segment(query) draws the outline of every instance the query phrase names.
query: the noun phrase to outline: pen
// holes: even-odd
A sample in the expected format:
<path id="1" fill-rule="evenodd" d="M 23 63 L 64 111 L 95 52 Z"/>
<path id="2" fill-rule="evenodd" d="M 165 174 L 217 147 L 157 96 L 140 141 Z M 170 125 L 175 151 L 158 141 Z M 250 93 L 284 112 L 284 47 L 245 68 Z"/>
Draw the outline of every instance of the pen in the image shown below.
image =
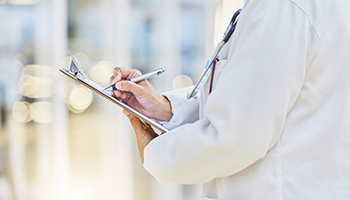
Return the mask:
<path id="1" fill-rule="evenodd" d="M 149 72 L 137 77 L 129 79 L 126 80 L 128 81 L 135 82 L 135 83 L 143 80 L 155 77 L 158 77 L 162 75 L 167 70 L 164 68 L 161 68 L 157 69 L 153 71 Z M 113 90 L 116 90 L 115 84 L 113 85 L 111 85 L 102 90 L 103 91 L 104 91 L 112 87 Z"/>

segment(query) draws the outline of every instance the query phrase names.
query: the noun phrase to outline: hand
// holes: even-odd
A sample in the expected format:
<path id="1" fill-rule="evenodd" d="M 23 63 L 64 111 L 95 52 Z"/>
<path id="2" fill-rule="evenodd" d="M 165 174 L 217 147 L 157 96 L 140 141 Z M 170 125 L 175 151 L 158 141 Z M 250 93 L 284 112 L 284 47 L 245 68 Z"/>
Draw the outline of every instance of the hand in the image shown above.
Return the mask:
<path id="1" fill-rule="evenodd" d="M 122 100 L 122 101 L 141 113 L 151 118 L 162 121 L 169 121 L 173 115 L 171 109 L 171 105 L 168 99 L 156 92 L 146 79 L 137 83 L 124 80 L 136 77 L 141 75 L 140 71 L 123 68 L 116 67 L 113 71 L 113 75 L 110 80 L 111 85 L 117 83 L 116 86 L 117 90 L 113 91 L 114 96 Z"/>
<path id="2" fill-rule="evenodd" d="M 136 116 L 125 110 L 123 112 L 129 119 L 134 129 L 136 136 L 139 152 L 140 158 L 143 165 L 144 161 L 144 149 L 149 143 L 152 140 L 158 136 L 149 124 L 144 123 L 140 120 Z"/>

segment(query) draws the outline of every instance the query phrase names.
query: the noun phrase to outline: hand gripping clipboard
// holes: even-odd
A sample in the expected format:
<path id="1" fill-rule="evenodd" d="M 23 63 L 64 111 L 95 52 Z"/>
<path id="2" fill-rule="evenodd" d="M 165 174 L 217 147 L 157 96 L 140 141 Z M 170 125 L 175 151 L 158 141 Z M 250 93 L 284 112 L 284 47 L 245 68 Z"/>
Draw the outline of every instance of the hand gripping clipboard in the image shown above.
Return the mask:
<path id="1" fill-rule="evenodd" d="M 160 124 L 154 120 L 147 117 L 141 113 L 137 111 L 120 100 L 117 99 L 106 92 L 103 92 L 103 87 L 94 82 L 88 78 L 88 76 L 81 71 L 78 64 L 77 63 L 71 54 L 69 53 L 72 59 L 70 70 L 63 69 L 63 68 L 59 69 L 59 71 L 88 88 L 105 98 L 115 104 L 129 111 L 134 114 L 145 122 L 162 132 L 168 132 L 169 130 L 164 127 Z"/>

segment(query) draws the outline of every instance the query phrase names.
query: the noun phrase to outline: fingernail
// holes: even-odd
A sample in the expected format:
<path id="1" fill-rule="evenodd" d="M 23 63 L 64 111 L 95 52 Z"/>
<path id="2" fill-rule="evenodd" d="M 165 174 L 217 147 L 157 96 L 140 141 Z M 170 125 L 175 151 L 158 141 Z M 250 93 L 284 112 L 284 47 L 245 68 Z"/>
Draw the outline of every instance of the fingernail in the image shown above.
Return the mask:
<path id="1" fill-rule="evenodd" d="M 124 93 L 123 92 L 120 96 L 121 99 L 125 99 L 126 98 L 126 94 Z"/>
<path id="2" fill-rule="evenodd" d="M 119 82 L 115 85 L 117 89 L 122 89 L 121 86 L 121 82 Z"/>
<path id="3" fill-rule="evenodd" d="M 118 91 L 113 91 L 114 95 L 118 97 L 119 95 L 118 96 Z"/>
<path id="4" fill-rule="evenodd" d="M 110 83 L 110 85 L 116 84 L 115 83 L 115 78 L 113 78 Z"/>
<path id="5" fill-rule="evenodd" d="M 123 114 L 127 116 L 129 116 L 129 113 L 125 110 L 123 110 Z"/>

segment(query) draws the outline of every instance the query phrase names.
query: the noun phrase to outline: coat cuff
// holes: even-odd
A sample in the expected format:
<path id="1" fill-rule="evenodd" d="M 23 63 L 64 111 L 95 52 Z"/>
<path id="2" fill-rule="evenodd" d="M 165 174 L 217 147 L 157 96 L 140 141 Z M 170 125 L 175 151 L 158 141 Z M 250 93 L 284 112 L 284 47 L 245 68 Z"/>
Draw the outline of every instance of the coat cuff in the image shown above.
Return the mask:
<path id="1" fill-rule="evenodd" d="M 192 115 L 195 114 L 195 115 L 199 113 L 194 112 L 196 113 L 191 114 L 190 110 L 196 110 L 198 106 L 198 102 L 193 100 L 188 100 L 186 99 L 187 95 L 187 92 L 191 90 L 193 86 L 189 87 L 187 87 L 176 90 L 175 90 L 161 94 L 165 97 L 170 101 L 172 109 L 173 116 L 172 117 L 168 122 L 164 121 L 157 121 L 166 128 L 170 130 L 171 130 L 183 124 L 189 123 L 193 121 L 193 119 L 197 119 L 198 117 Z"/>

